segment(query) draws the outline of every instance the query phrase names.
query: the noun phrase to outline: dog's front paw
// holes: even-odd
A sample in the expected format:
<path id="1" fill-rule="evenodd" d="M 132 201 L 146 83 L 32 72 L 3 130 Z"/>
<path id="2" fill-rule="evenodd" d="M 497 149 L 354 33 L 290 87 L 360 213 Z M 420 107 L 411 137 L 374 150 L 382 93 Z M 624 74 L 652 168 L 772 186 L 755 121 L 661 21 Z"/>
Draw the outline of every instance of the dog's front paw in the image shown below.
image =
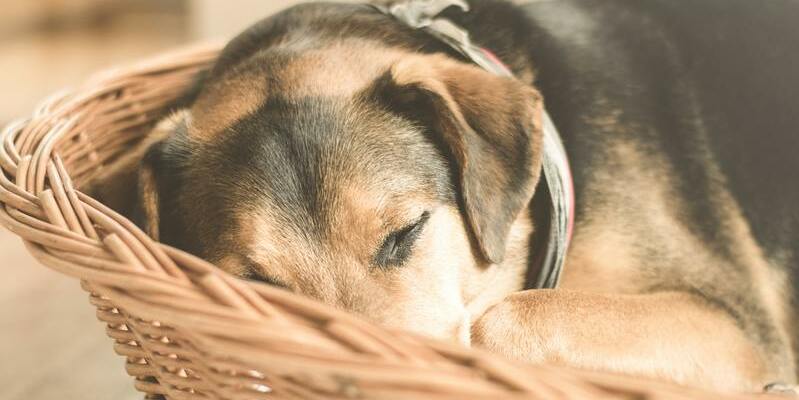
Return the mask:
<path id="1" fill-rule="evenodd" d="M 529 322 L 524 320 L 517 303 L 510 299 L 506 300 L 491 307 L 481 316 L 474 321 L 471 328 L 471 345 L 511 358 L 531 362 L 543 361 L 546 359 L 544 351 L 547 346 L 543 345 L 542 340 L 543 335 L 535 329 L 531 329 Z"/>
<path id="2" fill-rule="evenodd" d="M 494 305 L 483 314 L 472 321 L 472 324 L 470 329 L 471 339 L 471 345 L 491 350 L 497 343 L 496 337 L 500 322 L 497 318 L 495 311 L 499 305 Z"/>

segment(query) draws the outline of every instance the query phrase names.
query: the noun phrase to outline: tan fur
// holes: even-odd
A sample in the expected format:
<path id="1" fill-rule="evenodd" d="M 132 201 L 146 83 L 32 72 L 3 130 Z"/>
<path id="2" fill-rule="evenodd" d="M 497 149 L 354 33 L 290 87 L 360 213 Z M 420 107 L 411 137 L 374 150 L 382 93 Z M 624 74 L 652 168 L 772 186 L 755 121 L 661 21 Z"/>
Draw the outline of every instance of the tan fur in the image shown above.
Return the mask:
<path id="1" fill-rule="evenodd" d="M 788 293 L 789 282 L 785 272 L 787 269 L 777 268 L 767 260 L 761 247 L 756 243 L 749 224 L 746 220 L 740 208 L 728 191 L 720 189 L 716 203 L 719 208 L 724 211 L 728 223 L 727 228 L 735 239 L 736 256 L 742 264 L 748 266 L 752 287 L 757 289 L 756 298 L 760 299 L 769 316 L 775 323 L 774 327 L 783 342 L 792 347 L 796 345 L 795 331 L 791 332 L 797 316 L 789 314 L 791 297 Z M 789 365 L 797 365 L 797 361 L 789 351 L 785 351 L 782 356 L 790 358 Z M 786 369 L 779 372 L 783 376 L 795 376 L 797 372 L 795 369 Z M 716 178 L 722 182 L 722 178 Z"/>
<path id="2" fill-rule="evenodd" d="M 482 256 L 491 262 L 500 263 L 505 255 L 505 241 L 509 228 L 531 200 L 540 175 L 542 139 L 542 103 L 540 94 L 530 86 L 511 78 L 496 76 L 475 66 L 454 61 L 440 55 L 409 57 L 396 64 L 390 71 L 394 82 L 417 96 L 420 88 L 427 94 L 421 96 L 431 97 L 432 111 L 437 114 L 438 131 L 451 154 L 458 170 L 465 214 L 480 248 Z M 523 181 L 511 182 L 519 177 L 519 171 L 525 171 Z M 495 152 L 485 151 L 486 147 L 503 150 Z M 503 153 L 503 157 L 497 157 L 496 153 Z"/>
<path id="3" fill-rule="evenodd" d="M 530 236 L 534 230 L 531 219 L 526 214 L 518 218 L 511 229 L 508 239 L 508 245 L 507 256 L 501 264 L 476 264 L 471 273 L 464 274 L 463 283 L 464 298 L 471 316 L 475 319 L 482 315 L 489 307 L 501 301 L 510 293 L 516 292 L 524 288 L 529 259 L 529 248 Z M 461 248 L 453 245 L 450 250 L 456 254 L 467 254 L 474 258 L 479 259 L 479 254 L 475 254 L 471 248 Z"/>
<path id="4" fill-rule="evenodd" d="M 712 386 L 723 389 L 759 390 L 775 378 L 791 382 L 795 371 L 783 369 L 774 370 L 773 366 L 791 364 L 777 361 L 789 356 L 786 348 L 778 355 L 760 347 L 724 313 L 687 294 L 671 293 L 639 294 L 654 286 L 670 285 L 674 278 L 669 271 L 659 270 L 656 258 L 651 265 L 641 264 L 641 229 L 657 238 L 658 251 L 682 262 L 681 278 L 701 281 L 709 276 L 708 266 L 726 262 L 706 249 L 680 221 L 679 215 L 685 207 L 673 191 L 672 172 L 655 155 L 644 153 L 632 144 L 619 142 L 610 148 L 607 167 L 596 171 L 587 193 L 604 198 L 606 207 L 590 206 L 578 224 L 561 285 L 563 292 L 525 292 L 513 295 L 481 318 L 473 328 L 473 342 L 521 359 L 559 362 L 591 368 L 654 376 L 702 386 Z M 786 343 L 790 343 L 785 328 L 783 283 L 763 257 L 735 203 L 722 187 L 717 187 L 718 198 L 714 200 L 727 216 L 727 228 L 736 239 L 737 259 L 750 270 L 748 275 L 770 317 L 780 322 L 778 329 Z M 711 282 L 721 290 L 729 290 L 723 278 L 716 277 Z M 635 226 L 624 225 L 633 215 L 640 220 Z M 635 201 L 626 198 L 629 192 L 637 194 Z M 615 116 L 606 121 L 612 125 Z"/>
<path id="5" fill-rule="evenodd" d="M 454 112 L 458 123 L 465 128 L 477 122 L 477 128 L 487 126 L 494 128 L 491 134 L 500 135 L 513 131 L 509 126 L 519 120 L 532 122 L 534 130 L 540 130 L 542 122 L 542 97 L 534 88 L 514 79 L 494 76 L 477 67 L 452 60 L 442 55 L 422 56 L 417 55 L 404 58 L 391 68 L 393 79 L 400 85 L 416 83 L 442 96 L 450 110 Z M 521 111 L 528 111 L 528 107 L 521 107 L 518 105 L 529 106 L 530 116 L 509 115 L 498 111 L 517 108 Z M 480 121 L 466 119 L 469 114 L 480 114 Z M 495 179 L 505 179 L 504 174 L 497 174 Z M 536 150 L 540 151 L 541 141 L 536 142 Z M 486 86 L 495 88 L 495 90 L 485 90 Z"/>
<path id="6" fill-rule="evenodd" d="M 364 89 L 392 64 L 410 53 L 394 48 L 384 47 L 372 41 L 350 39 L 322 48 L 309 49 L 293 55 L 284 63 L 281 58 L 274 66 L 269 54 L 259 54 L 235 67 L 218 81 L 206 87 L 192 108 L 196 120 L 189 132 L 192 138 L 202 141 L 210 140 L 242 118 L 254 112 L 272 96 L 290 99 L 318 96 L 351 97 Z M 296 44 L 292 51 L 298 51 Z"/>
<path id="7" fill-rule="evenodd" d="M 333 237 L 323 245 L 332 249 L 337 248 L 339 252 L 330 251 L 320 254 L 318 250 L 306 247 L 295 232 L 265 222 L 274 220 L 263 214 L 257 218 L 256 233 L 249 244 L 250 252 L 249 257 L 265 268 L 263 274 L 287 283 L 291 289 L 317 299 L 361 314 L 394 327 L 406 328 L 433 336 L 469 340 L 468 314 L 460 292 L 459 269 L 463 262 L 469 262 L 467 254 L 451 252 L 451 245 L 468 246 L 468 237 L 462 228 L 457 210 L 436 209 L 413 257 L 403 268 L 393 271 L 370 268 L 369 258 L 377 245 L 373 239 L 382 235 L 369 235 L 369 242 L 363 243 L 364 234 L 371 231 L 386 231 L 379 224 L 365 225 L 344 225 L 333 232 Z M 376 210 L 370 210 L 362 215 L 375 217 L 356 220 L 361 224 L 380 220 Z"/>
<path id="8" fill-rule="evenodd" d="M 605 293 L 638 293 L 649 283 L 635 257 L 633 247 L 638 241 L 638 233 L 621 224 L 626 215 L 639 215 L 646 220 L 647 228 L 661 233 L 659 237 L 668 244 L 667 253 L 685 253 L 683 240 L 689 233 L 670 216 L 678 209 L 673 202 L 674 197 L 670 190 L 669 175 L 658 161 L 643 157 L 633 144 L 618 142 L 606 156 L 615 165 L 596 171 L 588 192 L 595 191 L 598 195 L 610 191 L 615 199 L 605 208 L 591 207 L 587 218 L 577 222 L 578 226 L 569 253 L 561 286 L 566 289 Z M 626 198 L 627 193 L 636 193 L 636 201 Z M 642 204 L 641 209 L 628 209 L 638 204 Z M 637 167 L 642 164 L 650 166 L 645 169 Z M 623 187 L 617 187 L 619 181 L 623 183 Z"/>
<path id="9" fill-rule="evenodd" d="M 192 115 L 194 115 L 194 122 L 188 131 L 191 138 L 198 141 L 207 141 L 213 139 L 225 129 L 240 119 L 254 112 L 266 99 L 270 90 L 267 77 L 255 70 L 248 70 L 244 69 L 231 72 L 227 74 L 219 81 L 206 87 L 197 99 L 192 108 Z"/>
<path id="10" fill-rule="evenodd" d="M 351 39 L 344 42 L 335 43 L 327 47 L 306 51 L 294 57 L 284 66 L 274 72 L 274 78 L 280 85 L 281 95 L 290 98 L 298 98 L 312 96 L 350 97 L 362 91 L 391 65 L 404 57 L 408 57 L 411 53 L 395 48 L 383 47 L 371 41 Z"/>
<path id="11" fill-rule="evenodd" d="M 155 186 L 155 178 L 153 172 L 150 168 L 141 168 L 139 175 L 139 190 L 140 194 L 139 198 L 142 209 L 147 218 L 145 229 L 146 233 L 155 240 L 159 240 L 160 236 L 159 227 L 159 193 Z"/>
<path id="12" fill-rule="evenodd" d="M 266 204 L 255 214 L 240 215 L 236 240 L 243 245 L 247 257 L 262 270 L 255 272 L 281 282 L 291 289 L 326 302 L 355 311 L 392 326 L 408 328 L 437 337 L 454 337 L 462 341 L 470 340 L 469 321 L 509 293 L 522 287 L 525 273 L 528 237 L 532 228 L 528 218 L 520 218 L 512 229 L 508 245 L 511 254 L 503 265 L 486 265 L 472 247 L 468 232 L 457 209 L 436 207 L 425 193 L 396 177 L 391 181 L 376 182 L 370 176 L 361 176 L 353 182 L 335 181 L 323 190 L 339 202 L 328 206 L 331 219 L 321 248 L 309 247 L 303 231 L 288 224 Z M 364 48 L 356 46 L 308 52 L 295 58 L 273 73 L 273 80 L 281 84 L 280 96 L 351 96 L 361 91 L 402 54 L 371 48 L 370 57 L 363 57 Z M 370 258 L 386 234 L 417 218 L 426 209 L 434 209 L 427 229 L 411 261 L 397 272 L 369 268 Z M 429 56 L 401 62 L 392 69 L 400 83 L 408 83 L 411 72 L 443 93 L 448 93 L 441 80 L 454 77 L 443 72 L 453 69 L 462 69 L 459 64 L 438 56 Z M 219 262 L 232 273 L 244 273 L 240 257 L 226 257 Z M 415 191 L 399 200 L 386 198 L 384 194 L 396 191 L 385 185 Z M 430 71 L 415 71 L 424 66 L 446 63 L 434 76 L 426 76 Z M 450 98 L 450 107 L 457 109 L 458 105 Z"/>
<path id="13" fill-rule="evenodd" d="M 243 238 L 250 259 L 264 268 L 260 273 L 286 284 L 291 289 L 322 301 L 355 311 L 390 326 L 409 329 L 435 337 L 452 338 L 468 344 L 470 336 L 470 320 L 512 292 L 522 288 L 526 266 L 526 248 L 531 228 L 529 219 L 520 219 L 513 229 L 509 243 L 514 255 L 503 265 L 489 265 L 479 262 L 479 256 L 472 247 L 459 210 L 448 208 L 435 208 L 424 234 L 409 263 L 395 272 L 369 268 L 370 258 L 382 237 L 432 207 L 431 199 L 423 196 L 406 198 L 399 202 L 386 200 L 379 191 L 372 191 L 350 184 L 340 187 L 342 202 L 334 213 L 336 220 L 331 224 L 329 237 L 324 243 L 324 252 L 306 246 L 302 233 L 287 226 L 265 206 L 259 214 L 242 216 L 242 232 L 250 232 Z M 241 273 L 240 259 L 222 261 L 223 267 L 234 273 Z"/>
<path id="14" fill-rule="evenodd" d="M 470 321 L 510 293 L 523 287 L 532 224 L 525 209 L 512 227 L 507 241 L 508 255 L 501 265 L 487 264 L 473 247 L 469 231 L 459 210 L 440 206 L 413 181 L 395 174 L 390 181 L 363 175 L 344 181 L 331 180 L 324 190 L 328 198 L 338 200 L 325 205 L 327 218 L 323 238 L 307 238 L 305 229 L 289 223 L 266 202 L 254 213 L 244 213 L 238 217 L 238 228 L 229 241 L 242 247 L 243 255 L 227 255 L 216 261 L 231 273 L 246 274 L 253 272 L 279 282 L 292 290 L 361 314 L 391 326 L 410 329 L 433 336 L 456 339 L 467 343 L 470 339 Z M 422 83 L 447 99 L 447 107 L 456 112 L 462 126 L 470 127 L 461 111 L 465 107 L 472 113 L 488 104 L 499 109 L 510 107 L 511 99 L 480 89 L 484 79 L 497 79 L 473 67 L 438 56 L 413 56 L 354 41 L 344 46 L 304 52 L 271 71 L 272 95 L 290 98 L 308 96 L 352 97 L 366 90 L 378 76 L 390 68 L 397 84 Z M 399 270 L 383 270 L 370 266 L 371 258 L 385 236 L 419 217 L 425 209 L 433 212 L 411 260 Z M 488 114 L 482 124 L 500 127 L 490 132 L 502 133 L 513 121 L 502 119 L 506 113 Z M 536 104 L 539 96 L 529 87 L 522 95 L 525 104 Z M 248 272 L 241 266 L 247 263 L 260 269 Z M 198 103 L 196 112 L 215 105 Z M 502 85 L 522 85 L 503 78 Z M 385 197 L 398 191 L 405 194 L 400 197 Z M 246 106 L 234 110 L 251 110 L 255 106 Z M 253 68 L 243 64 L 239 69 L 249 70 Z M 326 173 L 333 177 L 338 172 L 330 170 Z M 534 121 L 540 127 L 540 113 Z M 500 178 L 505 172 L 491 173 Z"/>
<path id="15" fill-rule="evenodd" d="M 663 293 L 652 295 L 607 295 L 559 290 L 522 292 L 513 295 L 487 312 L 473 327 L 473 340 L 476 344 L 517 359 L 535 362 L 550 362 L 592 369 L 606 370 L 673 380 L 681 383 L 727 390 L 758 391 L 767 383 L 768 372 L 760 353 L 723 312 L 703 308 L 702 301 L 683 293 Z"/>

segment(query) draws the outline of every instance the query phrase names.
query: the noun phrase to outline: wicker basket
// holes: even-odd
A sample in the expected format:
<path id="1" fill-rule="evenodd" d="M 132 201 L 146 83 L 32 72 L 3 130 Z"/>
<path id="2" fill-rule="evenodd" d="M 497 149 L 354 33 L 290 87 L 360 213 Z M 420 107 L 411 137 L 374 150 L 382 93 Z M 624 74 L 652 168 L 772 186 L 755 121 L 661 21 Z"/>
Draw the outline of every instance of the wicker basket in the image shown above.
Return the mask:
<path id="1" fill-rule="evenodd" d="M 555 367 L 517 364 L 479 351 L 379 328 L 350 315 L 281 290 L 241 281 L 197 258 L 151 240 L 124 217 L 79 191 L 139 142 L 162 114 L 165 106 L 179 96 L 197 73 L 211 65 L 221 46 L 213 45 L 183 50 L 127 68 L 102 73 L 74 92 L 56 94 L 44 102 L 29 119 L 9 125 L 0 135 L 0 223 L 24 239 L 25 246 L 43 264 L 80 280 L 114 344 L 114 351 L 127 359 L 126 370 L 135 380 L 135 387 L 149 398 L 190 399 L 307 399 L 365 398 L 386 399 L 415 398 L 445 399 L 581 398 L 719 398 L 723 396 L 647 380 Z"/>

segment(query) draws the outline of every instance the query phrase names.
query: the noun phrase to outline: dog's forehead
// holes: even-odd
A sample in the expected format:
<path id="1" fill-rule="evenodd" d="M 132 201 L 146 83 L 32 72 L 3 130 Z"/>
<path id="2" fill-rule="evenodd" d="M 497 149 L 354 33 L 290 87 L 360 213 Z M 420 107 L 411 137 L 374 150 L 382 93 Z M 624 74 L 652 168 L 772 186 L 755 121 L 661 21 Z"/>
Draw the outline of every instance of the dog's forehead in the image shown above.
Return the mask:
<path id="1" fill-rule="evenodd" d="M 192 110 L 193 120 L 188 133 L 193 142 L 201 143 L 194 154 L 197 182 L 209 173 L 227 178 L 214 181 L 213 189 L 197 189 L 218 200 L 207 204 L 226 205 L 229 222 L 217 236 L 233 241 L 260 255 L 292 255 L 298 258 L 319 257 L 311 248 L 320 248 L 343 227 L 348 227 L 346 236 L 354 239 L 349 244 L 375 246 L 386 224 L 398 227 L 419 216 L 413 205 L 431 197 L 448 200 L 453 197 L 448 167 L 438 149 L 415 124 L 387 111 L 382 104 L 375 104 L 360 94 L 369 87 L 402 56 L 401 52 L 358 41 L 305 49 L 274 49 L 254 55 L 218 78 L 204 90 Z M 283 251 L 269 251 L 275 244 Z"/>
<path id="2" fill-rule="evenodd" d="M 388 228 L 399 229 L 425 211 L 418 204 L 452 197 L 449 169 L 434 143 L 414 124 L 377 107 L 348 101 L 339 97 L 297 97 L 293 99 L 272 98 L 227 129 L 223 137 L 202 147 L 195 156 L 201 160 L 202 170 L 227 178 L 216 182 L 213 196 L 224 197 L 218 202 L 232 209 L 229 239 L 237 242 L 262 263 L 312 262 L 328 254 L 357 254 L 364 262 Z"/>
<path id="3" fill-rule="evenodd" d="M 442 172 L 443 163 L 434 144 L 412 123 L 364 102 L 352 102 L 340 97 L 296 97 L 292 98 L 271 98 L 254 111 L 228 128 L 223 137 L 204 148 L 204 158 L 226 176 L 232 176 L 252 187 L 261 188 L 265 193 L 247 192 L 270 200 L 278 206 L 294 207 L 300 204 L 319 207 L 346 188 L 364 190 L 375 190 L 392 193 L 437 189 L 434 184 Z"/>
<path id="4" fill-rule="evenodd" d="M 195 121 L 189 132 L 193 138 L 206 141 L 216 138 L 237 121 L 255 112 L 265 103 L 274 98 L 299 99 L 310 97 L 328 97 L 351 98 L 363 90 L 405 54 L 400 49 L 384 47 L 368 41 L 353 39 L 319 47 L 305 48 L 305 44 L 274 48 L 256 53 L 250 58 L 211 78 L 193 106 Z"/>
<path id="5" fill-rule="evenodd" d="M 361 91 L 394 63 L 408 53 L 398 49 L 381 46 L 371 42 L 353 39 L 323 47 L 286 55 L 284 64 L 275 70 L 275 80 L 278 84 L 277 90 L 282 94 L 293 96 L 351 96 Z M 270 57 L 267 53 L 261 57 Z"/>

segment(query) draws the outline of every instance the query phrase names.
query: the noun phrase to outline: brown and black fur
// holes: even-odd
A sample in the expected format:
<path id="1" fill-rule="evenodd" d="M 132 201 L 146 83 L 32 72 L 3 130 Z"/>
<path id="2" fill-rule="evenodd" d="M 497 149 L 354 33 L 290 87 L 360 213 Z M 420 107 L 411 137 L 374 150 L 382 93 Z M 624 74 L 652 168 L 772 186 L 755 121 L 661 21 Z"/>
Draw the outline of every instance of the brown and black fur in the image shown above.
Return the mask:
<path id="1" fill-rule="evenodd" d="M 280 285 L 388 324 L 443 337 L 456 337 L 513 357 L 661 377 L 692 384 L 754 391 L 771 382 L 797 382 L 796 275 L 799 270 L 799 186 L 792 174 L 799 169 L 799 73 L 798 3 L 788 1 L 707 0 L 677 5 L 667 0 L 564 0 L 537 2 L 521 7 L 497 0 L 471 1 L 471 13 L 449 10 L 444 15 L 469 30 L 475 42 L 493 51 L 517 73 L 518 81 L 487 76 L 424 32 L 412 30 L 364 5 L 326 3 L 297 6 L 260 22 L 232 41 L 185 108 L 154 132 L 140 170 L 140 220 L 151 235 L 212 260 L 235 274 Z M 575 177 L 577 225 L 560 289 L 544 291 L 524 290 L 524 277 L 537 249 L 541 217 L 541 97 L 562 135 Z M 395 236 L 421 235 L 419 246 L 400 249 L 415 261 L 398 262 L 376 250 Z M 449 239 L 449 252 L 426 242 Z M 465 317 L 436 326 L 444 314 Z M 451 264 L 437 272 L 423 268 L 427 265 Z M 431 293 L 446 285 L 447 296 Z"/>

